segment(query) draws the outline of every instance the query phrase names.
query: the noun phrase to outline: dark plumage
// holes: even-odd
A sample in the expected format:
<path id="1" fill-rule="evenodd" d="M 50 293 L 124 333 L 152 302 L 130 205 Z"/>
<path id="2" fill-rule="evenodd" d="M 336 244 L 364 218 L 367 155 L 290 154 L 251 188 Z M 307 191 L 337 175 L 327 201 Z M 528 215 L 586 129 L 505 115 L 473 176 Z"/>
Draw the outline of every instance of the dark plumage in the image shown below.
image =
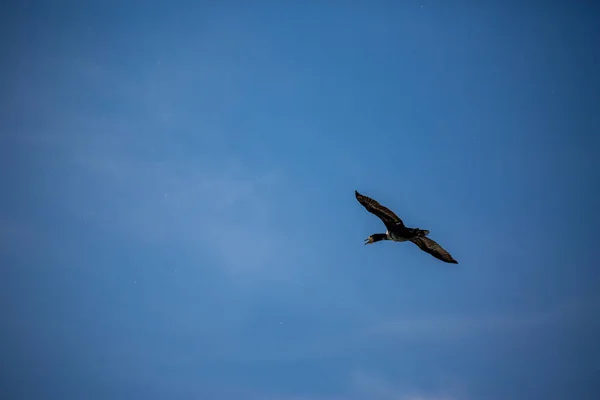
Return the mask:
<path id="1" fill-rule="evenodd" d="M 373 199 L 363 195 L 355 190 L 355 195 L 358 201 L 371 213 L 375 215 L 382 220 L 387 229 L 386 233 L 377 233 L 370 236 L 365 240 L 365 245 L 384 240 L 390 240 L 398 242 L 410 241 L 417 245 L 420 249 L 445 262 L 457 264 L 459 263 L 443 248 L 433 240 L 427 237 L 430 231 L 417 228 L 410 228 L 406 227 L 401 219 L 393 212 Z"/>

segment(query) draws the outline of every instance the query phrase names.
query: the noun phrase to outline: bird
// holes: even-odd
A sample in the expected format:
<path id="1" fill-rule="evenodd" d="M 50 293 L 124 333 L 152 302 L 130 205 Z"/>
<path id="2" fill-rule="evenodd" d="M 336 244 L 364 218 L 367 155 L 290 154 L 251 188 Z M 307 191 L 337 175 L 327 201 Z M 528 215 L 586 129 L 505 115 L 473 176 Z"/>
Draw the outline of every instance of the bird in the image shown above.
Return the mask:
<path id="1" fill-rule="evenodd" d="M 401 219 L 392 211 L 375 200 L 367 196 L 361 194 L 355 190 L 355 196 L 359 203 L 364 206 L 366 210 L 381 219 L 387 229 L 386 233 L 376 233 L 369 236 L 365 241 L 365 245 L 374 243 L 383 240 L 391 240 L 397 242 L 402 242 L 409 241 L 418 246 L 421 250 L 446 263 L 458 264 L 458 262 L 452 257 L 448 251 L 443 248 L 436 242 L 428 237 L 430 231 L 417 228 L 412 228 L 406 227 Z"/>

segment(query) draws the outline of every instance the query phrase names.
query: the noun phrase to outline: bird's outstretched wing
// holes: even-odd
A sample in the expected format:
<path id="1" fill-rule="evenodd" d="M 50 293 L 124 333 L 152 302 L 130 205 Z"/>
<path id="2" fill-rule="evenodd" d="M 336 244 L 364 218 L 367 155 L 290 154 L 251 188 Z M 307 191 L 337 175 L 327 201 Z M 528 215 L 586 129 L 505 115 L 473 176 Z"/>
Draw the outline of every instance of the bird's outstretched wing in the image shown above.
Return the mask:
<path id="1" fill-rule="evenodd" d="M 427 237 L 416 237 L 409 240 L 416 244 L 420 249 L 445 262 L 450 263 L 459 264 L 450 254 L 450 253 L 443 248 L 435 241 Z"/>
<path id="2" fill-rule="evenodd" d="M 404 226 L 403 221 L 393 212 L 389 209 L 379 203 L 375 200 L 361 194 L 355 190 L 355 195 L 360 204 L 362 204 L 366 209 L 366 210 L 380 218 L 389 230 L 396 225 Z"/>

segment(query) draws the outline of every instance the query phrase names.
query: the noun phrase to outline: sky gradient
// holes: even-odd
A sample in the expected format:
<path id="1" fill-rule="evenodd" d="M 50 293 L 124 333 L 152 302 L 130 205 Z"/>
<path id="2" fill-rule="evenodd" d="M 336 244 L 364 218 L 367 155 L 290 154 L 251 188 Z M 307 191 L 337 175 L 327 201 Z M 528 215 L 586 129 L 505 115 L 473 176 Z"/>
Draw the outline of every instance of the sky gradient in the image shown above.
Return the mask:
<path id="1" fill-rule="evenodd" d="M 0 303 L 2 308 L 0 397 L 13 400 L 32 399 L 457 400 L 599 399 L 600 395 L 600 266 L 595 254 L 599 216 L 600 92 L 599 7 L 590 2 L 551 2 L 537 8 L 516 1 L 488 5 L 426 0 L 393 2 L 258 2 L 251 6 L 238 2 L 22 2 L 5 7 L 1 18 L 0 131 Z M 408 243 L 362 244 L 366 236 L 386 229 L 354 199 L 354 189 L 395 210 L 408 226 L 425 229 L 460 262 L 446 265 Z"/>

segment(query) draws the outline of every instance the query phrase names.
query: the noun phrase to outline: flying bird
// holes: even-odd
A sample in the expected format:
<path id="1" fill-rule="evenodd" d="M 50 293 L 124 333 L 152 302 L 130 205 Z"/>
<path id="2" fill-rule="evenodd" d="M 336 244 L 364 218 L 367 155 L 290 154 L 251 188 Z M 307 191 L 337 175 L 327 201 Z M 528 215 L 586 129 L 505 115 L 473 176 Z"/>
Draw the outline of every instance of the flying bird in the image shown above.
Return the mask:
<path id="1" fill-rule="evenodd" d="M 355 190 L 356 199 L 365 207 L 367 211 L 375 215 L 382 220 L 387 229 L 386 233 L 376 233 L 369 236 L 365 241 L 365 245 L 374 243 L 383 240 L 390 240 L 398 242 L 410 241 L 415 244 L 422 250 L 430 254 L 434 257 L 448 263 L 459 264 L 450 254 L 435 241 L 427 237 L 429 230 L 422 230 L 418 228 L 412 228 L 406 227 L 401 219 L 392 211 L 379 203 L 375 200 L 361 194 Z"/>

